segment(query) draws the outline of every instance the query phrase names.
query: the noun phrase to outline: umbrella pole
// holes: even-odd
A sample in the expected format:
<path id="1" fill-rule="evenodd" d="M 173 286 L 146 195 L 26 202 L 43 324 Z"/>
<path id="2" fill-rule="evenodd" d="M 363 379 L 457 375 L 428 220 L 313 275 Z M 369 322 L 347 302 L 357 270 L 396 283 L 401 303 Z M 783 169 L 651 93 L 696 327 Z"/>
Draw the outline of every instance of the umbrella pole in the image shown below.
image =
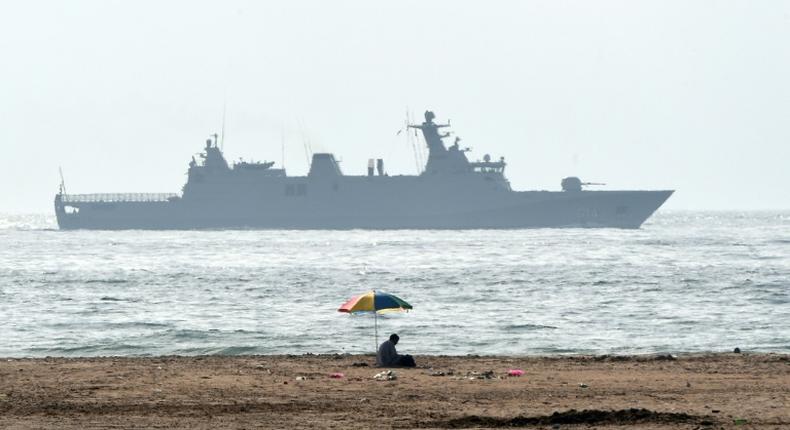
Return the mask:
<path id="1" fill-rule="evenodd" d="M 377 352 L 378 347 L 377 334 L 377 313 L 374 309 L 374 330 L 375 336 L 374 341 L 375 343 L 374 348 L 374 352 L 378 353 Z"/>

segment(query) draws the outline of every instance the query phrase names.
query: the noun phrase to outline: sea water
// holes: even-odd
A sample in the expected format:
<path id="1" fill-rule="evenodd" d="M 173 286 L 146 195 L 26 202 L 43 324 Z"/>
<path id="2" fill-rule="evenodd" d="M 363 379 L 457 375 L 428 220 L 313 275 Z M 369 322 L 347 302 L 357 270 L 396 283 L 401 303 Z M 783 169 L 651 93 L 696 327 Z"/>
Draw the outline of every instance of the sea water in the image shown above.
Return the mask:
<path id="1" fill-rule="evenodd" d="M 414 354 L 612 354 L 732 351 L 790 352 L 790 212 L 659 212 L 639 230 L 567 229 L 439 231 L 59 231 L 49 215 L 0 215 L 0 357 L 197 354 L 365 353 L 374 351 L 376 325 L 379 342 L 393 331 L 401 334 L 400 350 Z M 414 305 L 412 312 L 381 315 L 337 313 L 337 308 L 352 296 L 373 289 L 393 293 Z"/>

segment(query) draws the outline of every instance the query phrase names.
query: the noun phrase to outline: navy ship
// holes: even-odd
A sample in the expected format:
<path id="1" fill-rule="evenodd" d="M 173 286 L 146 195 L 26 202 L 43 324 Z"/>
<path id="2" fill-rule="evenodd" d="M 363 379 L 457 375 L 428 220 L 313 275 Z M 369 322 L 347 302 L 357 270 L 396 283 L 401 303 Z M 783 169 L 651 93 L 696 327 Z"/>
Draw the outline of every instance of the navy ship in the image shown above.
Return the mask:
<path id="1" fill-rule="evenodd" d="M 575 177 L 561 179 L 561 191 L 514 191 L 506 178 L 504 157 L 494 161 L 487 155 L 477 162 L 467 159 L 468 149 L 460 147 L 458 138 L 449 146 L 443 141 L 451 134 L 443 130 L 450 124 L 436 124 L 434 112 L 426 111 L 422 123 L 408 126 L 421 132 L 428 149 L 424 170 L 418 175 L 390 175 L 385 172 L 383 159 L 369 160 L 367 175 L 344 175 L 333 153 L 314 153 L 307 176 L 288 176 L 284 168 L 276 168 L 272 162 L 241 162 L 229 165 L 218 145 L 216 135 L 207 141 L 199 161 L 193 158 L 189 164 L 187 181 L 180 193 L 67 194 L 63 185 L 54 199 L 56 217 L 60 229 L 441 229 L 507 229 L 584 227 L 637 229 L 672 195 L 673 190 L 637 191 L 595 190 L 585 189 L 588 184 Z"/>

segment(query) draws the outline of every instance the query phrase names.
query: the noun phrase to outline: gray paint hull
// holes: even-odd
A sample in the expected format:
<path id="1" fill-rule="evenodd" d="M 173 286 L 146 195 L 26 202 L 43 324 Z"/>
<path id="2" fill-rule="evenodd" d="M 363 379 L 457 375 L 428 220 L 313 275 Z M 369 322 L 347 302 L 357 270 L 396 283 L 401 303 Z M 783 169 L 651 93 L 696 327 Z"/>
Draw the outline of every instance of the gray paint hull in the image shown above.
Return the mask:
<path id="1" fill-rule="evenodd" d="M 217 136 L 207 142 L 199 164 L 194 157 L 190 163 L 182 194 L 68 195 L 62 190 L 55 198 L 55 209 L 59 226 L 63 229 L 496 229 L 586 227 L 637 228 L 671 195 L 673 191 L 586 191 L 577 177 L 564 178 L 561 192 L 536 191 L 514 192 L 504 175 L 505 164 L 503 156 L 496 162 L 487 154 L 482 161 L 469 161 L 457 138 L 449 148 L 441 141 L 450 135 L 445 130 L 450 124 L 435 124 L 433 111 L 425 111 L 425 123 L 408 127 L 421 130 L 429 151 L 424 171 L 418 176 L 387 176 L 381 160 L 369 160 L 368 176 L 345 176 L 331 153 L 315 153 L 307 176 L 288 177 L 283 169 L 272 168 L 274 163 L 255 163 L 241 162 L 229 165 L 217 144 Z"/>
<path id="2" fill-rule="evenodd" d="M 227 197 L 211 199 L 181 199 L 165 202 L 100 202 L 69 204 L 78 209 L 78 213 L 66 213 L 63 203 L 56 197 L 55 207 L 58 223 L 61 229 L 364 229 L 501 229 L 581 227 L 590 228 L 637 228 L 670 197 L 673 191 L 594 191 L 560 192 L 535 191 L 498 193 L 481 195 L 437 193 L 433 196 L 412 189 L 412 194 L 404 193 L 399 198 L 373 195 L 366 197 L 325 193 L 312 197 L 275 199 L 264 195 L 255 201 Z"/>

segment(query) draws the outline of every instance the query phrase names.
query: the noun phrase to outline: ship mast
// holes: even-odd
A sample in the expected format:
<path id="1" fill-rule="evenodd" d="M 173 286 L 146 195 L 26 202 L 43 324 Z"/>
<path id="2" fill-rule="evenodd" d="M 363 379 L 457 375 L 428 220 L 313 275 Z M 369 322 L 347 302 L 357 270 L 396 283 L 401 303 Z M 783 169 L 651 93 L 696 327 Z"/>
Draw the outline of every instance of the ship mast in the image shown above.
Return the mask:
<path id="1" fill-rule="evenodd" d="M 63 195 L 67 194 L 66 189 L 64 177 L 62 170 L 62 169 L 59 165 L 59 175 L 61 180 L 59 188 L 60 192 L 60 194 L 64 194 Z"/>

